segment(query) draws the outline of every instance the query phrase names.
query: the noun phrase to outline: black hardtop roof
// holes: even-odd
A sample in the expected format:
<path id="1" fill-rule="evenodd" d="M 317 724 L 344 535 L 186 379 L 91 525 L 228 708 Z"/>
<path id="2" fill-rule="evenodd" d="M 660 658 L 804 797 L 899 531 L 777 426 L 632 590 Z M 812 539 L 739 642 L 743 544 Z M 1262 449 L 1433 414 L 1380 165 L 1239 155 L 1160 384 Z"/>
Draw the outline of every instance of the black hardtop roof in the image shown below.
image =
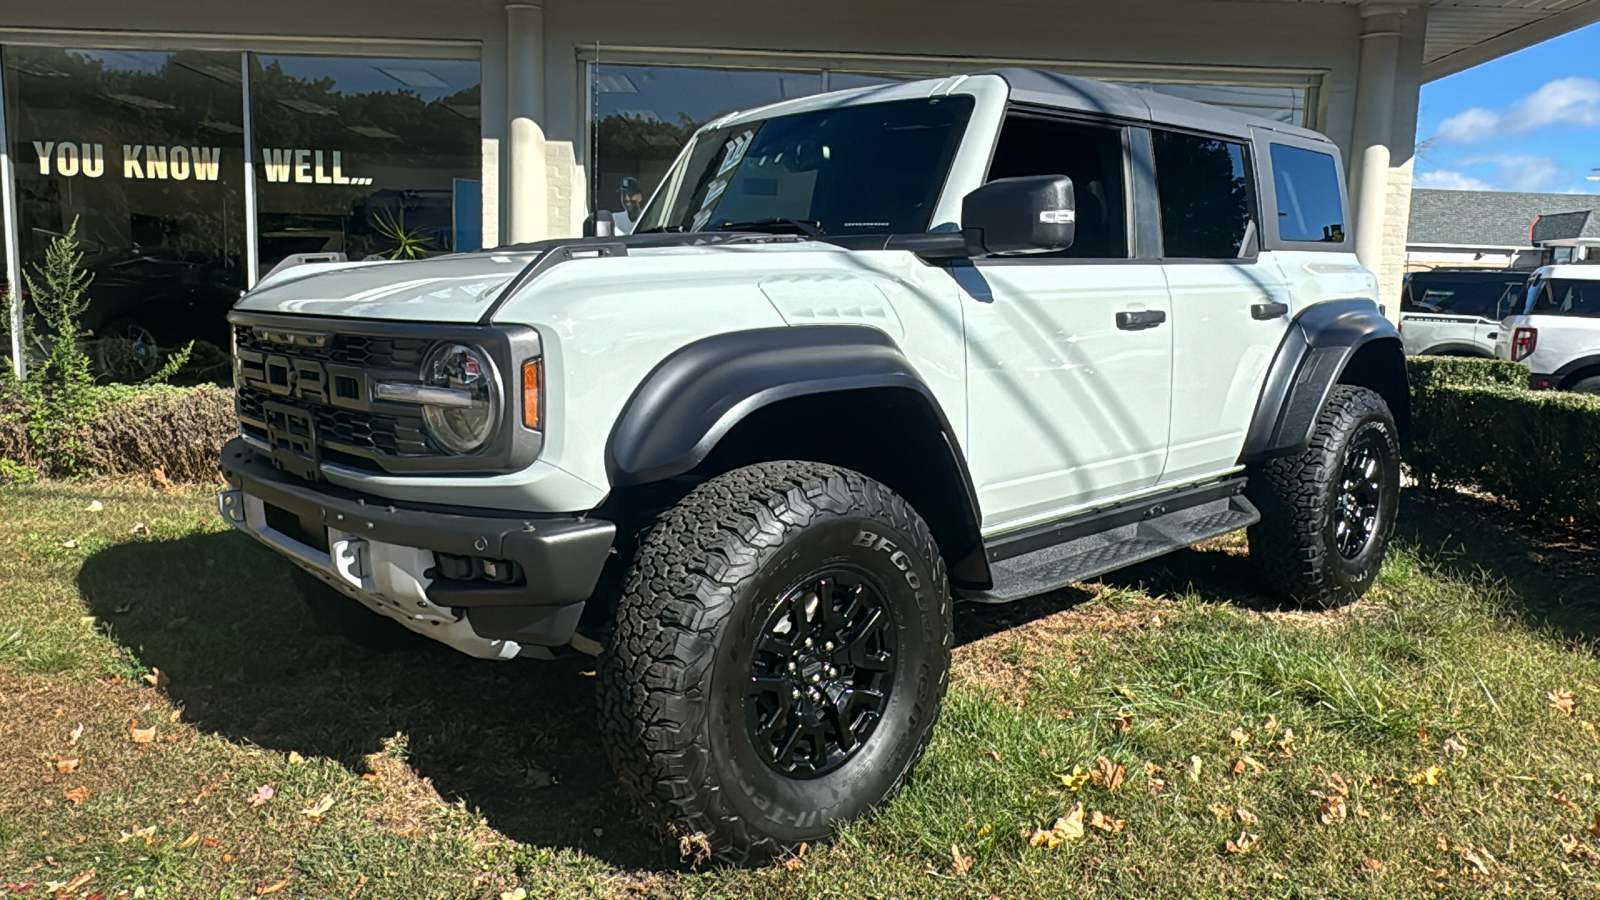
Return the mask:
<path id="1" fill-rule="evenodd" d="M 1249 140 L 1252 128 L 1274 131 L 1306 140 L 1332 144 L 1326 136 L 1311 130 L 1265 118 L 1247 115 L 1214 105 L 1082 77 L 1026 68 L 999 68 L 980 73 L 998 75 L 1009 84 L 1012 101 L 1021 104 L 1052 107 L 1201 131 Z"/>

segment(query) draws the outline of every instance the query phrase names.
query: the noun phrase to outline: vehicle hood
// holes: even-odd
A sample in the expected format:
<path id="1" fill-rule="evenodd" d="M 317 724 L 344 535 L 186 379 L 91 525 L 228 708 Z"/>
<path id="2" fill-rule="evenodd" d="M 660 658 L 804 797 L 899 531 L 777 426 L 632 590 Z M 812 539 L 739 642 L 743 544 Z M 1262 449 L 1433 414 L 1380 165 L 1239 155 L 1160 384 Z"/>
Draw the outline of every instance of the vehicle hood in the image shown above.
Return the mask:
<path id="1" fill-rule="evenodd" d="M 240 298 L 234 309 L 242 311 L 372 319 L 460 323 L 477 322 L 507 287 L 538 255 L 538 251 L 462 254 L 415 261 L 311 264 L 288 268 L 270 276 Z"/>

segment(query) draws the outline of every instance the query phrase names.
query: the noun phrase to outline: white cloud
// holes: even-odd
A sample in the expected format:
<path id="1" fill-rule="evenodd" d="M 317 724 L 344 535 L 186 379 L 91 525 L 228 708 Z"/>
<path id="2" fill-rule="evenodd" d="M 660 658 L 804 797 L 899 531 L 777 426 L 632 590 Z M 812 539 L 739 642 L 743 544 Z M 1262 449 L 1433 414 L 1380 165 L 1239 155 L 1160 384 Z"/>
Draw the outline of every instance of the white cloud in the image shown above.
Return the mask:
<path id="1" fill-rule="evenodd" d="M 1493 166 L 1497 174 L 1493 181 L 1498 189 L 1533 192 L 1553 190 L 1560 186 L 1570 183 L 1571 179 L 1566 169 L 1558 160 L 1548 157 L 1526 154 L 1493 154 L 1460 160 L 1454 165 L 1465 168 Z"/>
<path id="2" fill-rule="evenodd" d="M 1436 132 L 1438 139 L 1447 143 L 1470 143 L 1496 136 L 1520 134 L 1554 125 L 1585 127 L 1600 127 L 1600 81 L 1574 76 L 1548 82 L 1532 93 L 1516 101 L 1503 113 L 1479 107 L 1468 109 L 1443 121 Z"/>
<path id="3" fill-rule="evenodd" d="M 1469 190 L 1494 190 L 1493 186 L 1483 180 L 1450 170 L 1438 170 L 1417 174 L 1414 180 L 1415 187 L 1430 189 Z"/>

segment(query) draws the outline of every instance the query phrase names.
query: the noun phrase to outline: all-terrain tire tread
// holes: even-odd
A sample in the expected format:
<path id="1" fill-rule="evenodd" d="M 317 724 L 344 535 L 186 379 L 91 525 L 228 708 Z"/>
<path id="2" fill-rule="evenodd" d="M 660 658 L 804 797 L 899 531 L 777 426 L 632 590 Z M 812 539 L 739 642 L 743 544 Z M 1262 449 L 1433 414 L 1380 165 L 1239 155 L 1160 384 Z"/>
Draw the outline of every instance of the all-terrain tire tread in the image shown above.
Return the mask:
<path id="1" fill-rule="evenodd" d="M 757 576 L 765 551 L 777 547 L 821 512 L 884 518 L 916 539 L 917 551 L 935 567 L 934 590 L 943 621 L 949 622 L 950 597 L 942 559 L 927 525 L 904 500 L 884 486 L 856 472 L 811 462 L 777 461 L 735 470 L 707 481 L 661 515 L 642 541 L 619 602 L 613 634 L 598 662 L 601 734 L 616 775 L 657 827 L 671 839 L 712 852 L 719 861 L 737 865 L 761 863 L 788 850 L 770 837 L 754 834 L 721 795 L 711 772 L 710 749 L 704 740 L 706 702 L 702 696 L 720 634 L 743 583 Z M 946 628 L 932 698 L 935 710 L 945 694 L 952 632 Z M 893 786 L 897 789 L 926 748 L 928 729 Z"/>
<path id="2" fill-rule="evenodd" d="M 1254 568 L 1270 588 L 1305 606 L 1335 608 L 1357 599 L 1328 575 L 1327 545 L 1321 534 L 1328 514 L 1333 480 L 1339 478 L 1343 460 L 1337 444 L 1354 423 L 1370 413 L 1379 412 L 1392 423 L 1392 415 L 1382 397 L 1372 389 L 1342 384 L 1335 386 L 1315 423 L 1309 447 L 1301 454 L 1274 458 L 1253 469 L 1247 493 L 1262 515 L 1259 523 L 1248 530 L 1250 555 Z"/>

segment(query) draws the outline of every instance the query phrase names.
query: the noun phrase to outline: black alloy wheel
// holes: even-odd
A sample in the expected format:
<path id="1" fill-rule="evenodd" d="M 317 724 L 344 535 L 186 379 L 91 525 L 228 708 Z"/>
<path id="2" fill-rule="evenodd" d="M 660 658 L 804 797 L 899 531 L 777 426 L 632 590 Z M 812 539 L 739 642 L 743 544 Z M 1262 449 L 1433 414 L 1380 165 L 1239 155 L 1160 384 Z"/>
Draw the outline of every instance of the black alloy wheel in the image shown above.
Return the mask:
<path id="1" fill-rule="evenodd" d="M 776 601 L 758 633 L 745 705 L 747 732 L 763 762 L 788 777 L 816 777 L 833 771 L 852 758 L 872 735 L 889 700 L 894 681 L 895 625 L 892 608 L 885 602 L 883 592 L 866 573 L 844 568 L 831 568 L 807 577 Z"/>
<path id="2" fill-rule="evenodd" d="M 1339 554 L 1346 560 L 1355 560 L 1368 547 L 1379 532 L 1379 521 L 1385 487 L 1384 455 L 1380 445 L 1380 434 L 1368 429 L 1358 435 L 1347 450 L 1331 521 Z"/>

